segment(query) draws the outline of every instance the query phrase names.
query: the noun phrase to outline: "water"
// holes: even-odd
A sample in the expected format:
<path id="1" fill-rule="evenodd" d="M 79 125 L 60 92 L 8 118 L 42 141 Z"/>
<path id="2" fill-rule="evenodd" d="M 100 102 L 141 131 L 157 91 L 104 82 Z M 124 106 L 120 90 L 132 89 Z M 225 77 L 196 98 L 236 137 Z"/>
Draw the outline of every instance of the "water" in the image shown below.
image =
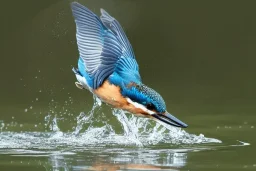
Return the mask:
<path id="1" fill-rule="evenodd" d="M 179 129 L 144 118 L 139 118 L 120 110 L 113 109 L 92 96 L 89 92 L 77 89 L 74 84 L 76 80 L 71 70 L 76 65 L 78 54 L 75 37 L 75 25 L 69 6 L 71 1 L 47 0 L 41 1 L 25 0 L 23 1 L 5 1 L 1 3 L 0 52 L 1 57 L 0 68 L 1 83 L 0 110 L 0 170 L 20 171 L 49 170 L 57 171 L 68 170 L 167 170 L 202 171 L 220 170 L 227 171 L 256 170 L 255 150 L 256 113 L 255 48 L 256 36 L 255 1 L 203 1 L 199 0 L 186 2 L 164 0 L 160 1 L 106 0 L 83 0 L 79 1 L 98 14 L 102 7 L 120 21 L 134 49 L 144 83 L 157 90 L 164 98 L 170 112 L 189 125 L 188 129 Z"/>
<path id="2" fill-rule="evenodd" d="M 21 126 L 16 123 L 9 124 L 1 123 L 0 144 L 0 152 L 2 160 L 2 166 L 7 165 L 29 169 L 36 167 L 45 170 L 128 170 L 182 170 L 186 167 L 189 154 L 211 151 L 231 150 L 235 148 L 242 148 L 250 145 L 250 143 L 239 141 L 227 144 L 215 138 L 210 138 L 206 137 L 202 134 L 198 135 L 188 133 L 182 129 L 169 126 L 163 123 L 156 123 L 148 119 L 135 117 L 134 115 L 130 115 L 122 110 L 112 109 L 112 113 L 122 128 L 120 133 L 116 133 L 115 126 L 108 123 L 106 118 L 101 116 L 96 118 L 97 113 L 100 113 L 102 104 L 98 98 L 94 97 L 94 104 L 91 110 L 87 113 L 81 112 L 76 119 L 76 125 L 71 132 L 62 132 L 58 125 L 59 118 L 55 115 L 53 109 L 51 109 L 51 114 L 45 116 L 45 130 L 49 129 L 49 131 L 43 132 L 22 132 L 4 131 L 9 127 Z M 98 122 L 102 122 L 103 126 L 98 127 L 93 123 Z M 245 165 L 244 167 L 255 167 L 255 165 L 249 166 Z"/>
<path id="3" fill-rule="evenodd" d="M 102 113 L 99 117 L 94 116 L 101 112 L 96 110 L 101 107 L 102 103 L 97 97 L 94 97 L 94 104 L 91 110 L 86 114 L 82 111 L 77 117 L 77 121 L 76 126 L 72 129 L 74 130 L 67 133 L 62 131 L 61 130 L 58 125 L 58 119 L 56 115 L 52 115 L 50 114 L 45 117 L 45 127 L 49 128 L 50 132 L 18 132 L 2 131 L 0 134 L 0 148 L 27 148 L 46 149 L 54 147 L 61 147 L 72 148 L 88 146 L 115 146 L 117 145 L 134 146 L 142 147 L 150 145 L 156 145 L 160 143 L 173 145 L 188 144 L 221 143 L 221 140 L 206 137 L 202 134 L 198 135 L 190 134 L 180 128 L 176 128 L 160 122 L 156 123 L 149 119 L 135 116 L 130 114 L 129 117 L 127 112 L 117 109 L 112 110 L 114 116 L 122 127 L 121 133 L 116 133 L 115 126 L 118 124 L 111 125 L 107 122 L 106 118 L 102 117 Z M 2 121 L 2 126 L 1 130 L 5 130 L 9 128 Z M 100 122 L 104 126 L 95 126 L 95 122 Z M 12 123 L 11 127 L 20 126 L 20 125 Z"/>

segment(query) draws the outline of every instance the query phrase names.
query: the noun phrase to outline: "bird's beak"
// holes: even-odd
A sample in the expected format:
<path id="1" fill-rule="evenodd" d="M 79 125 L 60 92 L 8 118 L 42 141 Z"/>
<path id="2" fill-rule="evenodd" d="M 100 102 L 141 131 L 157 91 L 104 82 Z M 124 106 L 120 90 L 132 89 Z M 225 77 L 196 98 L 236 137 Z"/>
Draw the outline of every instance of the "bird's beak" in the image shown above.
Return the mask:
<path id="1" fill-rule="evenodd" d="M 165 123 L 176 127 L 180 127 L 185 128 L 189 126 L 172 115 L 166 112 L 167 113 L 161 114 L 154 114 L 150 115 L 157 119 Z"/>

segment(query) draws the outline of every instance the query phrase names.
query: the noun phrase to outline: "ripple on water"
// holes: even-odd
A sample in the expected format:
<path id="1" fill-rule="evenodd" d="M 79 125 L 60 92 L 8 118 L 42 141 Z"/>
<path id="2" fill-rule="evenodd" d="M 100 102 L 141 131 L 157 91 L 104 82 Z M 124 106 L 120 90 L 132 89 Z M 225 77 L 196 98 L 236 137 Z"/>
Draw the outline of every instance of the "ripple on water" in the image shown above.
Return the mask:
<path id="1" fill-rule="evenodd" d="M 91 145 L 89 146 L 129 145 L 144 146 L 151 145 L 155 145 L 163 143 L 172 145 L 189 144 L 216 143 L 221 143 L 221 141 L 214 138 L 206 138 L 203 134 L 197 135 L 187 133 L 185 130 L 167 125 L 161 122 L 157 123 L 149 119 L 137 117 L 132 114 L 129 118 L 123 110 L 113 109 L 112 112 L 119 122 L 122 128 L 123 133 L 116 133 L 116 132 L 113 126 L 104 121 L 104 126 L 99 127 L 93 126 L 94 119 L 93 115 L 96 108 L 102 105 L 100 99 L 95 99 L 95 102 L 91 111 L 86 114 L 82 112 L 77 118 L 77 125 L 73 132 L 69 133 L 63 132 L 59 129 L 56 116 L 51 119 L 48 115 L 45 120 L 53 132 L 25 132 L 21 133 L 13 132 L 0 132 L 0 148 L 28 148 L 49 149 L 61 147 L 81 147 Z M 84 125 L 89 124 L 90 125 L 84 132 L 83 129 Z"/>

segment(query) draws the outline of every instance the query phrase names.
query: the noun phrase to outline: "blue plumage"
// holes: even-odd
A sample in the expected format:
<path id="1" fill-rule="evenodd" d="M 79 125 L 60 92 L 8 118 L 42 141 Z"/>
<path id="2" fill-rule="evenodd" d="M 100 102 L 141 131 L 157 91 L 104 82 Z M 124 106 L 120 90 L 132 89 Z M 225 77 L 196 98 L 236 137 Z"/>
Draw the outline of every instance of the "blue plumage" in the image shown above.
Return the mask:
<path id="1" fill-rule="evenodd" d="M 122 89 L 122 94 L 125 96 L 129 97 L 132 100 L 144 105 L 148 108 L 155 110 L 160 113 L 164 113 L 166 110 L 166 106 L 164 101 L 162 97 L 154 90 L 150 88 L 143 84 L 138 84 L 128 88 L 130 87 Z"/>
<path id="2" fill-rule="evenodd" d="M 81 57 L 79 57 L 78 64 L 78 70 L 80 75 L 84 77 L 85 77 L 86 80 L 89 87 L 92 87 L 93 85 L 93 80 L 90 76 L 86 71 L 85 66 L 85 64 Z"/>
<path id="3" fill-rule="evenodd" d="M 77 41 L 80 57 L 83 61 L 85 65 L 85 69 L 88 74 L 93 82 L 90 87 L 94 89 L 98 88 L 103 82 L 107 78 L 113 73 L 119 62 L 121 57 L 135 59 L 134 54 L 130 44 L 119 23 L 105 11 L 101 10 L 102 14 L 101 19 L 97 16 L 87 8 L 78 3 L 74 2 L 72 5 L 72 9 L 76 24 L 77 28 L 77 34 L 76 32 Z M 134 69 L 134 65 L 127 65 L 126 68 L 131 66 L 130 70 Z M 133 63 L 137 66 L 137 62 L 134 59 Z"/>
<path id="4" fill-rule="evenodd" d="M 87 8 L 77 3 L 72 3 L 72 8 L 77 27 L 77 33 L 78 45 L 80 56 L 78 63 L 78 69 L 80 73 L 86 80 L 89 87 L 96 89 L 102 84 L 104 80 L 108 79 L 110 83 L 120 87 L 122 95 L 144 105 L 152 104 L 158 112 L 165 112 L 165 103 L 158 93 L 142 84 L 139 72 L 139 67 L 136 60 L 131 46 L 123 30 L 118 22 L 105 11 L 101 9 L 102 16 L 99 18 Z M 134 84 L 128 88 L 127 87 L 130 83 Z"/>
<path id="5" fill-rule="evenodd" d="M 78 82 L 76 82 L 77 87 L 82 89 L 85 88 L 102 98 L 108 103 L 132 112 L 140 114 L 149 115 L 169 124 L 181 127 L 187 127 L 187 125 L 173 116 L 167 113 L 165 103 L 162 97 L 154 90 L 143 84 L 139 72 L 139 68 L 132 47 L 121 26 L 116 19 L 109 15 L 105 10 L 101 9 L 101 14 L 100 18 L 97 16 L 87 8 L 76 2 L 71 5 L 76 24 L 76 35 L 78 48 L 80 56 L 78 62 L 78 70 L 74 69 Z M 112 97 L 117 97 L 118 101 Z"/>

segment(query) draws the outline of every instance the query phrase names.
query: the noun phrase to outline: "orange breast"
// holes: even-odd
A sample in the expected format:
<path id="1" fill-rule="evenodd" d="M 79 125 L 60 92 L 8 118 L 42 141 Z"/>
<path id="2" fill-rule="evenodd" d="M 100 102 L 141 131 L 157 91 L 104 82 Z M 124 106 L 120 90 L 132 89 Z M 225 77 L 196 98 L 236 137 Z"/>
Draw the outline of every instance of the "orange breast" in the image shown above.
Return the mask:
<path id="1" fill-rule="evenodd" d="M 119 87 L 109 83 L 110 82 L 106 80 L 100 87 L 93 91 L 98 97 L 106 103 L 111 105 L 116 108 L 120 108 L 128 111 L 135 114 L 146 114 L 142 109 L 138 108 L 137 108 L 132 104 L 129 103 L 126 98 L 122 96 L 121 92 Z"/>

